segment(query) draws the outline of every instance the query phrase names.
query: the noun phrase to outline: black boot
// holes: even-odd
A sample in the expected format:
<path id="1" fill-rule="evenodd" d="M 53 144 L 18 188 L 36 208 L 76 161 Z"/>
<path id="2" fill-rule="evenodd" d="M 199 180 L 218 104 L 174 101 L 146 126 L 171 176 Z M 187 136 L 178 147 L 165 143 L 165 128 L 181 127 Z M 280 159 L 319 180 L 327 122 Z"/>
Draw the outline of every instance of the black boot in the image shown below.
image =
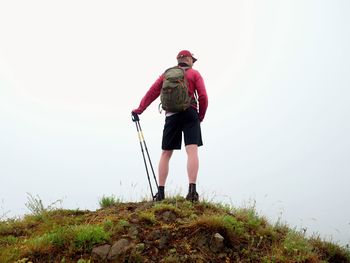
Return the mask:
<path id="1" fill-rule="evenodd" d="M 154 200 L 157 201 L 161 201 L 165 199 L 164 186 L 159 186 L 158 189 L 158 191 L 154 197 Z"/>
<path id="2" fill-rule="evenodd" d="M 189 186 L 189 191 L 186 197 L 186 200 L 193 202 L 197 202 L 199 200 L 199 196 L 197 192 L 196 191 L 196 184 L 190 183 Z"/>

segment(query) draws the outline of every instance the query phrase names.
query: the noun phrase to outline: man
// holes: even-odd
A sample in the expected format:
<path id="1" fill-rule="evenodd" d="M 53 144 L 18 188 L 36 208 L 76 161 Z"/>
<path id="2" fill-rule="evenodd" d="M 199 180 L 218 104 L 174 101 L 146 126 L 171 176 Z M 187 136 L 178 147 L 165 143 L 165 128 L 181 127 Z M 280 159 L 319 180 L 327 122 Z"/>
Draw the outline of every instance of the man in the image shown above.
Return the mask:
<path id="1" fill-rule="evenodd" d="M 192 99 L 190 107 L 180 112 L 165 112 L 165 123 L 163 131 L 162 146 L 162 151 L 159 163 L 158 171 L 159 179 L 159 188 L 155 198 L 158 202 L 165 198 L 164 188 L 169 169 L 169 162 L 174 149 L 181 149 L 182 137 L 182 132 L 184 135 L 184 139 L 187 156 L 187 169 L 189 184 L 189 190 L 186 199 L 192 201 L 198 201 L 199 196 L 196 190 L 196 184 L 199 166 L 198 151 L 198 146 L 203 145 L 202 141 L 200 123 L 204 119 L 208 104 L 208 99 L 203 79 L 199 72 L 192 68 L 193 64 L 197 59 L 193 57 L 193 54 L 187 50 L 183 50 L 178 53 L 177 57 L 178 67 L 185 69 L 185 78 L 187 82 L 188 94 Z M 140 114 L 160 95 L 164 78 L 164 72 L 150 88 L 141 101 L 139 107 L 132 111 L 133 114 Z"/>

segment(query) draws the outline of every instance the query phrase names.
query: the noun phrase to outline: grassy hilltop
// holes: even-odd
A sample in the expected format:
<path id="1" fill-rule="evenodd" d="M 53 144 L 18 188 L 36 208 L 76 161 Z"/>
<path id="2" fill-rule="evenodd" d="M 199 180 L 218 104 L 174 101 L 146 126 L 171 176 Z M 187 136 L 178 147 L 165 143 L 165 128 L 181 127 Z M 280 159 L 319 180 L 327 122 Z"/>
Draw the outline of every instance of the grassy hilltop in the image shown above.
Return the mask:
<path id="1" fill-rule="evenodd" d="M 259 216 L 253 208 L 234 208 L 221 204 L 215 204 L 204 201 L 193 203 L 187 201 L 181 197 L 174 197 L 155 203 L 145 201 L 137 203 L 124 203 L 112 197 L 105 197 L 100 200 L 101 209 L 94 211 L 87 211 L 44 208 L 40 200 L 32 199 L 29 207 L 33 213 L 20 219 L 9 219 L 0 221 L 0 263 L 19 262 L 26 263 L 33 262 L 77 262 L 81 263 L 104 262 L 177 262 L 260 262 L 264 263 L 281 262 L 332 262 L 336 263 L 350 262 L 350 249 L 323 240 L 319 237 L 306 237 L 304 233 L 290 228 L 286 225 L 281 223 L 271 224 L 263 217 Z"/>

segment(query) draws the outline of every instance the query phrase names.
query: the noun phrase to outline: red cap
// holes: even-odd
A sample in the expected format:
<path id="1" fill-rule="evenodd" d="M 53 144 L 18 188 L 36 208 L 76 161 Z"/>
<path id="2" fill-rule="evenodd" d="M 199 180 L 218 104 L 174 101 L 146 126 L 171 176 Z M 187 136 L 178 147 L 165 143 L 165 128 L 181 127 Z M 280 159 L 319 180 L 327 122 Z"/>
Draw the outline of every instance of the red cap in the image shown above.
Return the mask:
<path id="1" fill-rule="evenodd" d="M 197 59 L 193 57 L 193 55 L 190 51 L 186 50 L 183 50 L 179 52 L 177 56 L 177 60 L 178 59 L 182 57 L 188 57 L 186 56 L 192 57 L 193 61 L 193 63 L 197 61 Z"/>

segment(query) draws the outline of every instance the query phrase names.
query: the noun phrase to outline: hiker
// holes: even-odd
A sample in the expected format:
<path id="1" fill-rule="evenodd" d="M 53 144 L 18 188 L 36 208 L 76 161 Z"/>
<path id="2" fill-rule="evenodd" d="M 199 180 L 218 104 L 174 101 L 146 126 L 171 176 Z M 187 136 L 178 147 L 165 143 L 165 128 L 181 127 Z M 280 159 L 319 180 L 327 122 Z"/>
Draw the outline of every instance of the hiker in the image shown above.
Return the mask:
<path id="1" fill-rule="evenodd" d="M 203 145 L 202 140 L 200 124 L 204 119 L 208 104 L 208 99 L 203 79 L 199 72 L 191 67 L 197 60 L 189 50 L 183 50 L 178 53 L 177 58 L 178 65 L 165 71 L 153 84 L 142 99 L 138 108 L 132 110 L 132 114 L 140 114 L 157 98 L 161 95 L 162 107 L 165 111 L 165 122 L 162 139 L 162 152 L 160 158 L 158 170 L 159 182 L 158 191 L 155 197 L 155 201 L 162 201 L 165 197 L 164 189 L 169 169 L 169 162 L 174 150 L 181 150 L 182 138 L 182 132 L 184 135 L 184 140 L 187 157 L 187 169 L 189 184 L 189 190 L 186 199 L 192 201 L 198 201 L 199 196 L 196 190 L 196 183 L 199 166 L 198 151 L 198 147 Z M 165 100 L 166 95 L 164 91 L 168 83 L 171 79 L 172 73 L 173 75 L 181 74 L 185 83 L 187 100 L 180 102 L 181 109 L 171 107 L 167 103 L 174 103 Z M 184 82 L 180 79 L 177 83 Z M 175 68 L 173 72 L 170 71 Z"/>

